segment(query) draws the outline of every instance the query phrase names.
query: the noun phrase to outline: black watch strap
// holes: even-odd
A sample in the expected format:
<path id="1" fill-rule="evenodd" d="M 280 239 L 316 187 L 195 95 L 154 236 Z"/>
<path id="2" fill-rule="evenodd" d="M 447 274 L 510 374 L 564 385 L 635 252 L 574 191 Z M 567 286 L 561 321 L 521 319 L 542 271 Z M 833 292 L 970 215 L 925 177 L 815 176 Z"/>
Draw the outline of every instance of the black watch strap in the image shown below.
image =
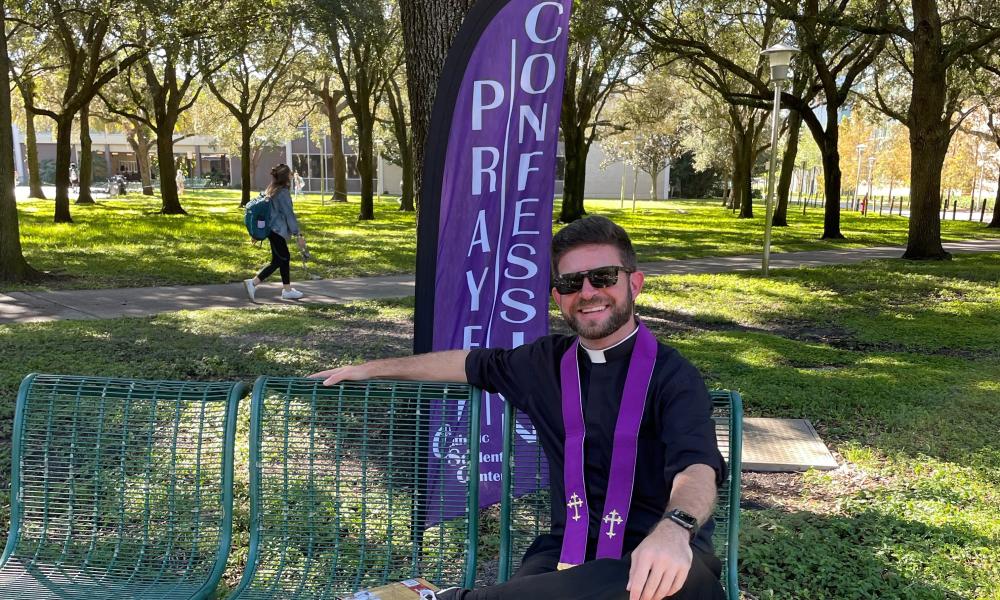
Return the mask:
<path id="1" fill-rule="evenodd" d="M 697 518 L 684 511 L 675 508 L 666 514 L 666 518 L 687 530 L 692 538 L 693 539 L 698 531 L 700 524 Z"/>

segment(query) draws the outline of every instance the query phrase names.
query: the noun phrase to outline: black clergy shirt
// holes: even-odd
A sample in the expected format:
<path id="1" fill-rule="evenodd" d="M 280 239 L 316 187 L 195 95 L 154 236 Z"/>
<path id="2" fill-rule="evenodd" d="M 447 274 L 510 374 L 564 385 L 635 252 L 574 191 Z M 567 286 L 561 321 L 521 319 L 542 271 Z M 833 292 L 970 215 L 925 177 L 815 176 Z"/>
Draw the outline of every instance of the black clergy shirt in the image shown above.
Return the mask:
<path id="1" fill-rule="evenodd" d="M 632 499 L 622 552 L 631 552 L 663 517 L 675 475 L 693 464 L 706 464 L 716 471 L 718 485 L 726 478 L 725 464 L 717 446 L 710 398 L 699 371 L 672 348 L 660 342 L 638 437 L 638 450 Z M 565 528 L 566 508 L 563 473 L 565 436 L 560 385 L 560 360 L 574 340 L 573 336 L 551 335 L 514 349 L 477 349 L 470 352 L 465 367 L 469 383 L 492 393 L 498 393 L 531 418 L 548 461 L 552 502 L 552 535 L 561 538 Z M 585 477 L 590 517 L 587 559 L 594 559 L 612 458 L 613 438 L 635 335 L 604 353 L 606 363 L 595 363 L 581 347 L 578 352 L 586 434 L 584 448 Z M 693 544 L 700 549 L 711 553 L 714 522 L 709 520 L 700 530 Z"/>

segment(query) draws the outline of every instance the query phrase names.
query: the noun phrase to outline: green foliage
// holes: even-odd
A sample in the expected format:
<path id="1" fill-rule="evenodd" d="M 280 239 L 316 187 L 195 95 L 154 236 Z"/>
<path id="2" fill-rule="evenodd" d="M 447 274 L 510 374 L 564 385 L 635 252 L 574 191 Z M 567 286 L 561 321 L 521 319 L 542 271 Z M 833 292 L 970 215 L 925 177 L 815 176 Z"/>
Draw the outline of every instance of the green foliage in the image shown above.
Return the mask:
<path id="1" fill-rule="evenodd" d="M 132 194 L 122 200 L 100 201 L 96 206 L 80 207 L 72 225 L 52 223 L 52 202 L 38 201 L 19 201 L 21 232 L 27 258 L 36 268 L 70 276 L 47 284 L 54 288 L 89 288 L 218 283 L 244 280 L 270 259 L 266 243 L 262 248 L 251 244 L 244 227 L 237 192 L 226 190 L 200 190 L 187 193 L 182 199 L 189 216 L 160 215 L 160 198 Z M 399 212 L 394 198 L 377 204 L 379 222 L 357 223 L 357 203 L 322 204 L 317 196 L 295 202 L 296 209 L 314 259 L 309 264 L 310 273 L 324 277 L 340 277 L 412 272 L 415 243 L 415 215 Z M 293 278 L 303 278 L 300 256 L 293 256 Z"/>
<path id="2" fill-rule="evenodd" d="M 639 300 L 644 318 L 663 334 L 701 369 L 711 385 L 741 390 L 749 416 L 808 418 L 847 463 L 834 474 L 808 474 L 801 500 L 811 511 L 795 506 L 743 511 L 741 584 L 757 598 L 989 598 L 1000 585 L 1000 454 L 995 437 L 1000 428 L 1000 356 L 994 340 L 1000 339 L 1000 256 L 959 256 L 951 265 L 877 261 L 855 266 L 780 271 L 768 280 L 756 275 L 711 275 L 653 278 Z"/>
<path id="3" fill-rule="evenodd" d="M 741 585 L 756 598 L 795 599 L 893 598 L 992 599 L 1000 585 L 1000 453 L 995 436 L 1000 427 L 1000 355 L 993 340 L 1000 339 L 1000 254 L 961 255 L 946 263 L 875 261 L 859 265 L 777 271 L 769 280 L 753 274 L 650 277 L 638 310 L 660 337 L 683 352 L 704 373 L 710 386 L 737 389 L 743 394 L 749 416 L 808 417 L 845 463 L 837 472 L 806 474 L 799 497 L 783 496 L 772 506 L 747 505 L 743 510 Z M 0 327 L 0 396 L 8 401 L 0 405 L 0 491 L 8 487 L 10 403 L 19 380 L 30 370 L 172 379 L 252 379 L 259 374 L 305 374 L 329 365 L 410 353 L 411 302 L 378 302 L 339 307 L 309 306 L 181 313 L 150 318 L 20 325 Z M 248 520 L 245 442 L 238 442 L 234 551 L 226 581 L 234 583 L 246 558 Z M 496 515 L 487 511 L 480 540 L 485 561 L 495 555 Z M 6 527 L 8 502 L 0 497 L 0 535 Z M 245 414 L 239 440 L 246 440 Z"/>
<path id="4" fill-rule="evenodd" d="M 606 215 L 629 231 L 641 262 L 729 255 L 760 254 L 763 246 L 763 218 L 737 219 L 735 214 L 720 208 L 717 201 L 640 202 L 634 214 L 629 207 L 620 210 L 618 201 L 592 201 L 587 202 L 590 213 Z M 853 247 L 869 247 L 906 244 L 908 220 L 900 217 L 864 217 L 852 212 L 842 212 L 841 229 L 847 239 L 838 241 L 820 240 L 823 230 L 823 209 L 808 208 L 806 216 L 801 216 L 801 208 L 790 208 L 789 227 L 773 228 L 771 253 L 813 250 L 832 250 Z M 982 224 L 962 221 L 942 221 L 942 236 L 945 241 L 997 238 L 997 231 L 984 228 Z M 754 214 L 763 215 L 763 204 L 757 204 Z"/>
<path id="5" fill-rule="evenodd" d="M 133 194 L 122 200 L 99 201 L 95 206 L 75 206 L 74 224 L 52 224 L 52 202 L 30 200 L 18 202 L 24 254 L 34 267 L 68 276 L 45 284 L 48 288 L 69 289 L 222 283 L 243 280 L 268 260 L 267 249 L 251 245 L 243 225 L 237 192 L 226 190 L 190 190 L 182 199 L 189 216 L 160 215 L 160 198 Z M 317 196 L 309 196 L 295 203 L 314 260 L 309 263 L 310 273 L 324 277 L 349 277 L 413 272 L 416 241 L 415 214 L 398 211 L 398 200 L 389 197 L 376 204 L 376 222 L 357 221 L 357 197 L 348 203 L 322 203 Z M 641 262 L 675 259 L 759 253 L 763 237 L 763 219 L 739 219 L 710 201 L 639 202 L 637 212 L 620 208 L 617 200 L 589 200 L 589 212 L 609 216 L 630 231 Z M 791 214 L 789 228 L 775 228 L 771 251 L 778 252 L 905 244 L 908 220 L 897 217 L 861 217 L 852 212 L 842 215 L 842 229 L 849 241 L 839 243 L 819 240 L 822 230 L 822 211 L 810 209 L 805 217 Z M 945 240 L 996 238 L 1000 232 L 967 221 L 944 221 L 942 225 Z M 303 278 L 297 255 L 293 261 L 292 280 Z"/>

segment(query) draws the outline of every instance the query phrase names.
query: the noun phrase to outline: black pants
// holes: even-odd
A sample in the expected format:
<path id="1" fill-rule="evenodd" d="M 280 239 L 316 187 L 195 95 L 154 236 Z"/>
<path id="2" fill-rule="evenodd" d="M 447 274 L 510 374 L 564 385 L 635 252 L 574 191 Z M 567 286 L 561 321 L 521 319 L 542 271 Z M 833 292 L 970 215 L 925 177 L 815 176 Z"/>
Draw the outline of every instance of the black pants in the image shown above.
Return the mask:
<path id="1" fill-rule="evenodd" d="M 271 261 L 268 265 L 261 269 L 257 276 L 260 281 L 264 281 L 268 277 L 276 270 L 280 270 L 281 279 L 284 285 L 290 285 L 290 267 L 291 257 L 287 242 L 284 237 L 272 231 L 269 233 L 268 240 L 270 244 L 271 252 Z"/>
<path id="2" fill-rule="evenodd" d="M 620 560 L 606 559 L 594 560 L 561 572 L 556 569 L 561 547 L 543 549 L 526 558 L 518 572 L 506 583 L 481 589 L 450 592 L 441 596 L 445 600 L 628 600 L 629 594 L 625 589 L 628 582 L 630 563 L 630 554 Z M 720 584 L 721 562 L 713 555 L 693 548 L 693 562 L 686 581 L 681 590 L 669 598 L 673 600 L 725 600 L 726 596 Z M 544 536 L 535 545 L 552 546 L 544 542 Z"/>

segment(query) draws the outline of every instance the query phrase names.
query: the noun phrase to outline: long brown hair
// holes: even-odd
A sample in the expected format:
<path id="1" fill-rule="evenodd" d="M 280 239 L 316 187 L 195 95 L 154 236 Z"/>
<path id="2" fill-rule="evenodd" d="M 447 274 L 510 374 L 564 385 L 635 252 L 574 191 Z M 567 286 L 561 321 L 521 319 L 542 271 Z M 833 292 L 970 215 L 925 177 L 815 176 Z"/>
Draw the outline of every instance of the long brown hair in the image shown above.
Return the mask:
<path id="1" fill-rule="evenodd" d="M 268 186 L 265 193 L 269 198 L 274 196 L 281 188 L 290 188 L 290 178 L 291 170 L 286 164 L 278 164 L 271 169 L 270 173 L 272 177 L 272 181 Z"/>

